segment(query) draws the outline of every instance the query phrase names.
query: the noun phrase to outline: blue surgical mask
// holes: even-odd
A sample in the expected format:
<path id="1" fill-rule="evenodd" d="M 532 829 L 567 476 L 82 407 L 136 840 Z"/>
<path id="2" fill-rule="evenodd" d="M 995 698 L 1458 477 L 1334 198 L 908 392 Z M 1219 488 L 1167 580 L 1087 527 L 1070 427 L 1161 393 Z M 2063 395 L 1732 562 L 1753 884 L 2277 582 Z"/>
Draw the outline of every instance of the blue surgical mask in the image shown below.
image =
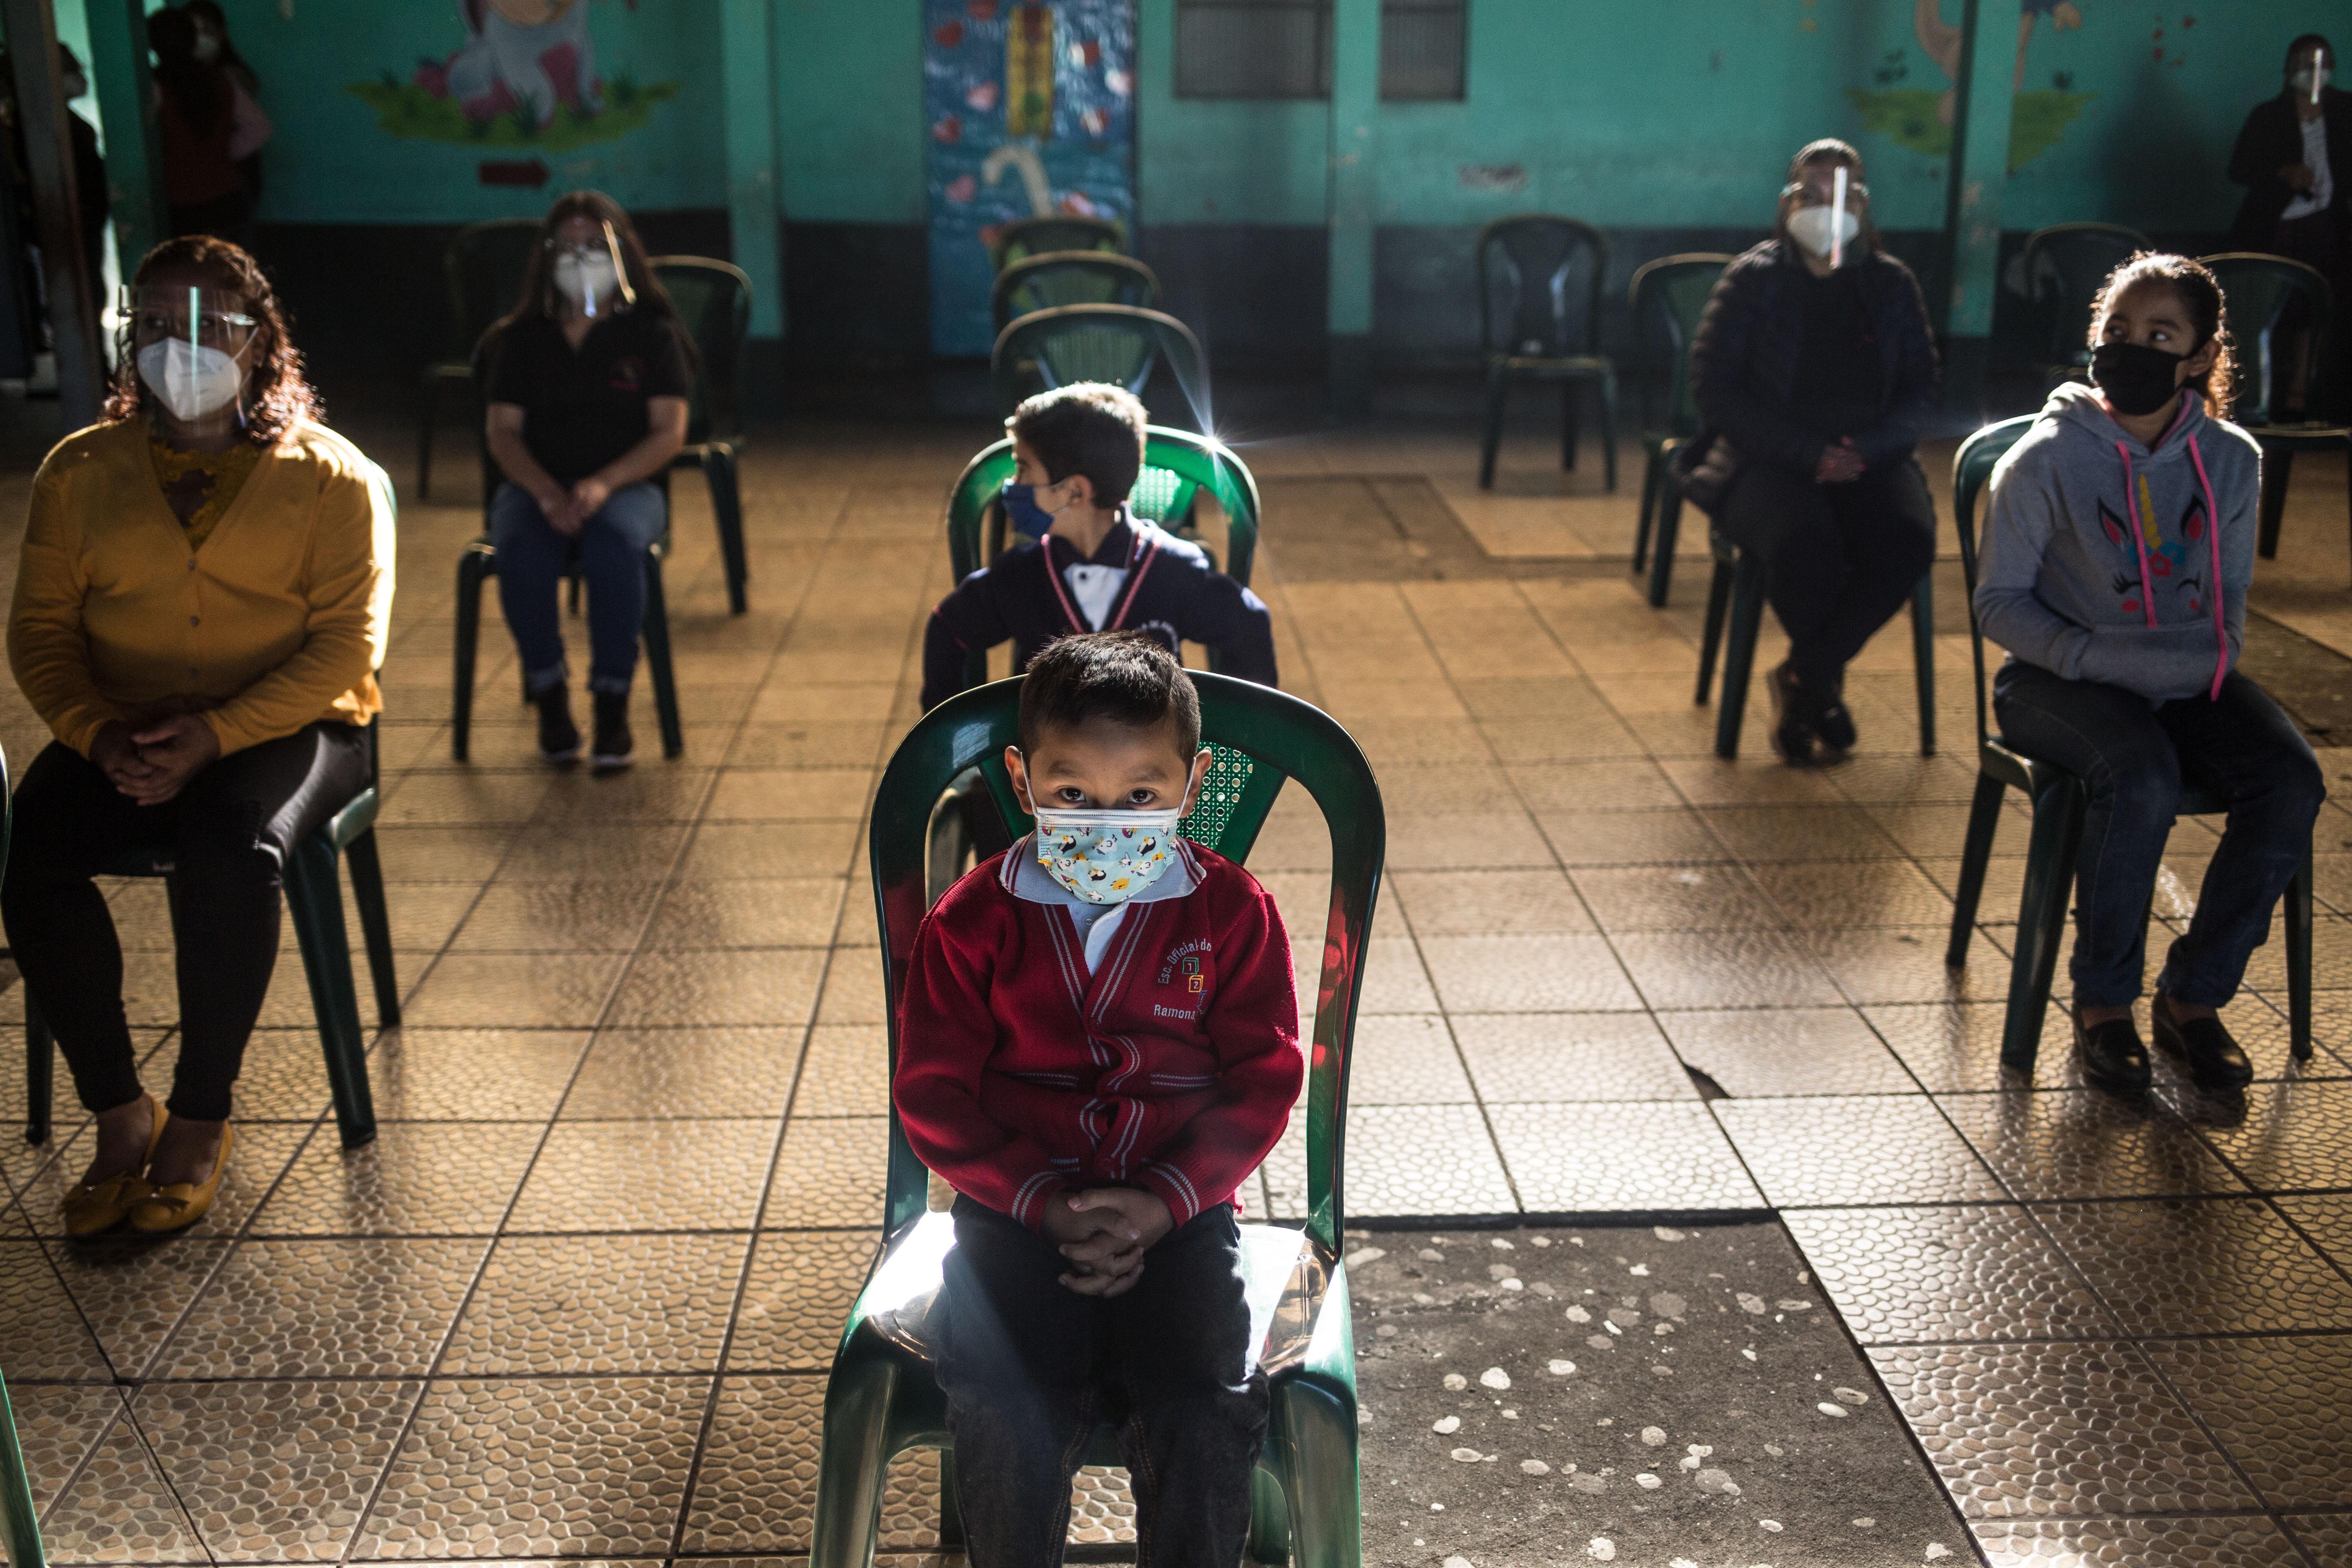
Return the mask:
<path id="1" fill-rule="evenodd" d="M 1050 531 L 1056 515 L 1041 508 L 1036 500 L 1037 486 L 1009 482 L 1002 489 L 1001 497 L 1008 522 L 1015 533 L 1025 537 L 1041 538 Z"/>
<path id="2" fill-rule="evenodd" d="M 1182 808 L 1150 809 L 1058 809 L 1042 806 L 1036 813 L 1035 852 L 1040 864 L 1057 885 L 1076 897 L 1096 904 L 1121 904 L 1155 883 L 1175 860 L 1174 840 Z"/>

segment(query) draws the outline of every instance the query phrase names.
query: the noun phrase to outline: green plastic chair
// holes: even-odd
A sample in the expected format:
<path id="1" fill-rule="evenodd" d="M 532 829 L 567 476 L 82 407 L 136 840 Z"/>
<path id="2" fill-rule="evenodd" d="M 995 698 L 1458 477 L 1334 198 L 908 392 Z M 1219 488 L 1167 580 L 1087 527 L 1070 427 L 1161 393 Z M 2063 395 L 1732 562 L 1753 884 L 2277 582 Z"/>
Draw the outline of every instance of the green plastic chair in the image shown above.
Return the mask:
<path id="1" fill-rule="evenodd" d="M 1000 332 L 1013 321 L 1036 310 L 1075 304 L 1118 304 L 1156 310 L 1160 301 L 1160 286 L 1155 272 L 1140 260 L 1108 252 L 1081 250 L 1043 253 L 1009 264 L 997 277 L 992 291 L 992 311 L 994 326 Z"/>
<path id="2" fill-rule="evenodd" d="M 2068 379 L 2085 379 L 2090 358 L 2090 311 L 2108 276 L 2132 255 L 2153 247 L 2146 236 L 2127 226 L 2100 222 L 2072 222 L 2045 226 L 2032 233 L 2025 241 L 2019 264 L 2032 317 L 2034 365 L 2050 387 Z"/>
<path id="3" fill-rule="evenodd" d="M 1616 374 L 1612 360 L 1601 353 L 1602 287 L 1609 263 L 1608 242 L 1598 228 L 1571 217 L 1537 214 L 1501 218 L 1485 225 L 1475 244 L 1482 350 L 1486 378 L 1479 488 L 1491 489 L 1509 383 L 1518 379 L 1563 382 L 1562 468 L 1574 469 L 1578 440 L 1577 397 L 1580 384 L 1594 384 L 1601 401 L 1606 489 L 1616 490 Z M 1581 258 L 1589 269 L 1580 324 L 1568 284 Z"/>
<path id="4" fill-rule="evenodd" d="M 1181 321 L 1155 310 L 1116 304 L 1063 306 L 1033 311 L 1005 325 L 992 349 L 992 374 L 1001 414 L 1009 417 L 1024 398 L 1037 392 L 1079 382 L 1107 382 L 1141 396 L 1156 365 L 1164 360 L 1176 378 L 1187 406 L 1196 419 L 1205 419 L 1209 387 L 1206 362 L 1197 338 Z"/>
<path id="5" fill-rule="evenodd" d="M 1126 251 L 1125 232 L 1121 225 L 1107 220 L 1077 216 L 1049 216 L 1012 221 L 999 227 L 990 248 L 992 271 L 1001 273 L 1015 262 L 1047 253 L 1072 251 L 1097 251 L 1119 255 Z"/>
<path id="6" fill-rule="evenodd" d="M 29 1483 L 29 1475 L 17 1437 L 5 1380 L 0 1376 L 0 1543 L 12 1568 L 45 1568 L 46 1560 Z M 0 875 L 5 875 L 11 822 L 11 793 L 5 752 L 0 752 Z"/>
<path id="7" fill-rule="evenodd" d="M 1286 777 L 1307 787 L 1332 831 L 1333 891 L 1315 1009 L 1307 1100 L 1308 1212 L 1301 1228 L 1254 1224 L 1243 1226 L 1245 1285 L 1272 1394 L 1268 1439 L 1253 1488 L 1252 1557 L 1308 1568 L 1357 1568 L 1361 1557 L 1357 1409 L 1349 1295 L 1344 1263 L 1343 1147 L 1348 1066 L 1366 947 L 1384 861 L 1384 808 L 1368 761 L 1336 721 L 1296 697 L 1237 679 L 1198 674 L 1204 741 L 1217 750 L 1214 768 L 1181 832 L 1234 861 L 1244 859 Z M 908 1447 L 946 1446 L 944 1401 L 932 1372 L 937 1333 L 930 1317 L 952 1231 L 949 1215 L 927 1210 L 929 1177 L 892 1111 L 883 1246 L 843 1333 L 827 1385 L 810 1568 L 871 1568 L 889 1459 Z M 919 923 L 929 906 L 928 838 L 936 804 L 951 779 L 978 768 L 1012 836 L 1029 831 L 1001 761 L 1016 732 L 1018 679 L 963 692 L 928 713 L 899 747 L 878 786 L 871 830 L 871 861 L 890 1012 L 889 1047 L 894 1065 L 898 1047 L 898 1007 Z M 1122 1463 L 1105 1428 L 1084 1463 Z M 952 1460 L 943 1462 L 943 1524 L 953 1527 Z"/>
<path id="8" fill-rule="evenodd" d="M 1735 258 L 1726 253 L 1688 253 L 1653 259 L 1636 270 L 1628 288 L 1631 318 L 1645 355 L 1662 336 L 1664 341 L 1667 386 L 1664 421 L 1654 419 L 1652 404 L 1658 378 L 1655 366 L 1645 363 L 1640 380 L 1645 474 L 1631 571 L 1642 573 L 1655 528 L 1656 552 L 1650 571 L 1649 603 L 1663 608 L 1669 594 L 1683 499 L 1671 473 L 1675 454 L 1700 434 L 1703 421 L 1696 404 L 1689 361 L 1697 324 L 1722 271 Z"/>
<path id="9" fill-rule="evenodd" d="M 2002 1035 L 2001 1061 L 2027 1076 L 2033 1070 L 2070 903 L 2088 795 L 2077 776 L 2011 747 L 1989 728 L 1984 640 L 1972 601 L 1977 579 L 1976 501 L 1998 463 L 2034 423 L 2035 416 L 2022 416 L 1982 428 L 1962 444 L 1954 462 L 1954 510 L 1969 605 L 1979 769 L 1966 837 L 1947 960 L 1952 969 L 1965 966 L 2006 788 L 2018 787 L 2032 805 L 2032 820 Z M 2284 898 L 2291 1053 L 2297 1061 L 2311 1059 L 2313 872 L 2309 847 Z M 2184 792 L 2181 815 L 2225 813 L 2226 805 L 2192 788 Z"/>
<path id="10" fill-rule="evenodd" d="M 2326 376 L 2335 302 L 2328 279 L 2313 268 L 2292 258 L 2252 253 L 2230 253 L 2202 258 L 2223 289 L 2238 367 L 2233 416 L 2262 447 L 2258 549 L 2262 558 L 2274 558 L 2294 460 L 2297 452 L 2343 450 L 2352 464 L 2352 426 L 2321 421 L 2282 423 L 2275 410 L 2283 337 L 2295 334 L 2308 345 L 2308 404 L 2324 408 L 2329 390 Z M 2284 319 L 2296 306 L 2299 325 Z"/>
<path id="11" fill-rule="evenodd" d="M 466 225 L 454 235 L 443 254 L 452 337 L 445 356 L 425 366 L 420 377 L 421 405 L 417 457 L 419 500 L 428 500 L 433 443 L 443 392 L 449 386 L 473 384 L 472 349 L 488 328 L 517 304 L 531 254 L 539 243 L 540 219 L 511 217 Z"/>
<path id="12" fill-rule="evenodd" d="M 672 471 L 690 468 L 701 472 L 709 489 L 724 566 L 730 615 L 747 611 L 748 564 L 738 469 L 741 434 L 739 380 L 753 304 L 751 281 L 741 269 L 726 261 L 687 256 L 652 258 L 652 271 L 669 295 L 695 344 L 698 357 L 686 443 L 670 465 Z"/>

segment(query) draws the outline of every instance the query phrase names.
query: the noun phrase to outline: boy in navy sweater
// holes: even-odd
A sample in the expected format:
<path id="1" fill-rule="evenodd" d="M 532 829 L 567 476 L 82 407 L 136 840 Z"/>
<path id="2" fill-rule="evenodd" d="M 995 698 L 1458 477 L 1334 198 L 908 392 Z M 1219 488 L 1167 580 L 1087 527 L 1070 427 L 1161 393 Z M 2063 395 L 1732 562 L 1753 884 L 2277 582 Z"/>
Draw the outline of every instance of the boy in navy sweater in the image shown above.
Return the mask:
<path id="1" fill-rule="evenodd" d="M 1016 674 L 1049 642 L 1066 635 L 1126 629 L 1146 633 L 1180 658 L 1181 640 L 1216 648 L 1222 672 L 1270 686 L 1277 681 L 1269 612 L 1258 596 L 1213 567 L 1202 548 L 1131 514 L 1125 502 L 1142 466 L 1146 425 L 1144 406 L 1129 392 L 1106 384 L 1080 382 L 1029 398 L 1007 422 L 1018 467 L 1003 495 L 1008 523 L 1024 541 L 963 580 L 936 608 L 926 630 L 922 704 L 928 710 L 964 688 L 968 656 L 1011 639 Z"/>

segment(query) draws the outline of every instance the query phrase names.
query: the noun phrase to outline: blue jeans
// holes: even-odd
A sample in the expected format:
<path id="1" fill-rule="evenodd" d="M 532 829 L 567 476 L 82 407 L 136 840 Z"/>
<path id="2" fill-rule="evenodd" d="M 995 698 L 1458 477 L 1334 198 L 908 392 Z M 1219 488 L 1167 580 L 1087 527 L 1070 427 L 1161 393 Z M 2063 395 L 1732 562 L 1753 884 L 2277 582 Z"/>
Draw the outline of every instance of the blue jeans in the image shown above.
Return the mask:
<path id="1" fill-rule="evenodd" d="M 524 668 L 526 689 L 534 694 L 568 679 L 558 604 L 558 587 L 575 550 L 586 583 L 591 655 L 589 688 L 593 691 L 626 694 L 631 687 L 646 604 L 645 552 L 667 529 L 667 500 L 658 486 L 644 481 L 615 489 L 573 540 L 550 527 L 534 499 L 510 481 L 499 487 L 489 511 L 501 607 Z"/>
<path id="2" fill-rule="evenodd" d="M 2172 943 L 2157 987 L 2179 1002 L 2220 1007 L 2232 999 L 2252 950 L 2266 940 L 2273 910 L 2300 863 L 2326 790 L 2320 766 L 2294 724 L 2253 681 L 2232 670 L 2215 700 L 2202 695 L 2158 704 L 2116 686 L 2064 679 L 2035 666 L 2011 659 L 1994 681 L 1994 709 L 2003 740 L 2020 751 L 2073 773 L 2087 785 L 2089 801 L 2076 868 L 2076 940 L 2070 964 L 2077 1006 L 2125 1006 L 2141 993 L 2146 920 L 2165 845 L 2187 784 L 2195 784 L 2228 804 L 2225 835 L 2210 862 L 2188 931 Z"/>
<path id="3" fill-rule="evenodd" d="M 956 1244 L 944 1261 L 945 1330 L 937 1366 L 955 1459 L 955 1491 L 972 1568 L 1053 1568 L 1061 1562 L 1074 1476 L 1097 1424 L 1112 1425 L 1131 1476 L 1138 1509 L 1138 1568 L 1233 1568 L 1240 1562 L 1251 1515 L 1251 1476 L 1265 1438 L 1269 1394 L 1251 1342 L 1235 1215 L 1230 1205 L 1208 1209 L 1151 1247 L 1138 1285 L 1110 1300 L 1080 1296 L 1057 1282 L 1066 1265 L 1051 1240 L 966 1197 L 952 1205 Z"/>

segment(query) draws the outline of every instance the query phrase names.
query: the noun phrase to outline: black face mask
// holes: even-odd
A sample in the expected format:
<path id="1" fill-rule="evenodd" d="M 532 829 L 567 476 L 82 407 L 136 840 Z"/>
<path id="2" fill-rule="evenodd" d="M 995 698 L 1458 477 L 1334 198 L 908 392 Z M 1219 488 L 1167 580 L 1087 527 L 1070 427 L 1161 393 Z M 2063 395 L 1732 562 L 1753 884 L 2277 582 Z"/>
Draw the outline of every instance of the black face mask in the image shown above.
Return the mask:
<path id="1" fill-rule="evenodd" d="M 2179 388 L 2176 374 L 2184 357 L 2148 346 L 2118 342 L 2099 344 L 2091 358 L 2092 379 L 2117 412 L 2128 416 L 2145 416 L 2158 412 L 2172 400 Z"/>

